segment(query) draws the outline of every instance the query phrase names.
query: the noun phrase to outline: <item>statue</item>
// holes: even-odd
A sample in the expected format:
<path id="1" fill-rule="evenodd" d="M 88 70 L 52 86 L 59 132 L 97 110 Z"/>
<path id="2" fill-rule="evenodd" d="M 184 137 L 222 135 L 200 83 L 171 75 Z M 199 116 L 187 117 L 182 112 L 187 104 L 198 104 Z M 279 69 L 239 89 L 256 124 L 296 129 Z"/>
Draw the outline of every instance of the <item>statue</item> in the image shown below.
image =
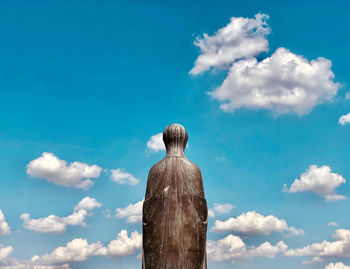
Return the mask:
<path id="1" fill-rule="evenodd" d="M 206 256 L 207 207 L 204 195 L 203 184 L 200 169 L 192 162 L 185 157 L 184 153 L 188 137 L 187 133 L 184 127 L 178 124 L 171 124 L 163 131 L 163 140 L 165 144 L 167 153 L 165 157 L 153 166 L 149 172 L 145 199 L 143 205 L 143 241 L 142 264 L 142 269 L 207 269 Z"/>

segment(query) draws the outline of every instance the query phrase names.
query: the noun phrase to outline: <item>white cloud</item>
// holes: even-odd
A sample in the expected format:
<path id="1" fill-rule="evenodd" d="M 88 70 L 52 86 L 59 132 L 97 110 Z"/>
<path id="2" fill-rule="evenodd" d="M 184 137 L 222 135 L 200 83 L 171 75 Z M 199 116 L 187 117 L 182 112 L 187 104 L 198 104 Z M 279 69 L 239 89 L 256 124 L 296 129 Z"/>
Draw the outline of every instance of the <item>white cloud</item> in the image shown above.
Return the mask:
<path id="1" fill-rule="evenodd" d="M 75 226 L 86 226 L 85 219 L 88 214 L 87 210 L 81 209 L 77 211 L 66 217 L 61 218 L 62 222 L 68 225 Z"/>
<path id="2" fill-rule="evenodd" d="M 44 152 L 42 156 L 30 162 L 27 166 L 27 172 L 31 177 L 35 177 L 47 180 L 48 182 L 52 182 L 55 184 L 64 186 L 69 187 L 73 187 L 77 188 L 86 189 L 93 185 L 93 181 L 89 178 L 96 178 L 100 176 L 101 168 L 95 164 L 90 166 L 88 164 L 79 162 L 73 162 L 69 164 L 65 161 L 61 160 L 52 153 Z"/>
<path id="3" fill-rule="evenodd" d="M 88 196 L 84 198 L 74 207 L 75 212 L 81 209 L 92 210 L 95 208 L 98 208 L 102 206 L 102 204 L 98 202 L 95 198 L 92 198 Z"/>
<path id="4" fill-rule="evenodd" d="M 246 59 L 235 63 L 230 67 L 228 75 L 220 87 L 210 93 L 213 97 L 222 102 L 221 109 L 225 111 L 230 112 L 243 107 L 257 109 L 266 109 L 271 110 L 277 114 L 281 114 L 293 112 L 301 115 L 307 113 L 315 106 L 324 102 L 329 101 L 337 94 L 339 84 L 333 82 L 334 75 L 331 69 L 331 61 L 321 57 L 316 60 L 309 61 L 303 57 L 292 53 L 287 48 L 279 48 L 269 57 L 258 63 L 257 58 Z"/>
<path id="5" fill-rule="evenodd" d="M 51 215 L 47 217 L 36 219 L 31 219 L 28 213 L 23 214 L 19 217 L 23 220 L 25 228 L 39 233 L 45 233 L 50 234 L 61 233 L 66 230 L 67 225 L 74 226 L 86 226 L 85 219 L 88 215 L 88 210 L 92 210 L 97 207 L 101 207 L 101 204 L 95 199 L 87 196 L 80 201 L 74 208 L 74 212 L 66 217 L 62 217 Z"/>
<path id="6" fill-rule="evenodd" d="M 42 255 L 41 257 L 36 255 L 30 260 L 34 263 L 40 265 L 56 265 L 69 263 L 74 262 L 79 262 L 87 260 L 91 256 L 106 256 L 106 249 L 101 242 L 89 244 L 87 240 L 79 238 L 71 241 L 66 244 L 66 246 L 56 248 L 52 253 Z"/>
<path id="7" fill-rule="evenodd" d="M 2 211 L 1 209 L 0 211 L 0 235 L 6 235 L 11 233 L 10 230 L 10 228 Z"/>
<path id="8" fill-rule="evenodd" d="M 82 238 L 73 239 L 64 246 L 57 247 L 54 251 L 40 256 L 38 255 L 33 256 L 30 260 L 24 260 L 22 261 L 11 256 L 13 249 L 11 246 L 5 247 L 0 244 L 0 267 L 6 269 L 70 269 L 70 263 L 75 262 L 82 262 L 93 256 L 98 256 L 121 257 L 133 254 L 137 251 L 141 250 L 142 240 L 142 235 L 135 231 L 128 238 L 128 233 L 126 230 L 122 230 L 118 235 L 116 239 L 112 240 L 106 248 L 101 242 L 98 242 L 89 244 L 87 240 Z"/>
<path id="9" fill-rule="evenodd" d="M 229 203 L 222 204 L 214 203 L 214 211 L 219 213 L 222 214 L 229 213 L 233 208 L 234 210 L 235 206 Z"/>
<path id="10" fill-rule="evenodd" d="M 213 210 L 211 209 L 209 209 L 208 212 L 208 217 L 213 218 L 215 217 L 215 214 Z"/>
<path id="11" fill-rule="evenodd" d="M 338 227 L 339 226 L 337 222 L 332 221 L 330 222 L 326 225 L 333 227 Z"/>
<path id="12" fill-rule="evenodd" d="M 160 134 L 153 135 L 147 143 L 147 147 L 153 151 L 153 152 L 164 151 L 166 150 L 163 140 L 163 135 L 162 133 L 158 133 Z"/>
<path id="13" fill-rule="evenodd" d="M 112 240 L 106 248 L 101 242 L 89 244 L 87 240 L 81 238 L 75 239 L 67 243 L 66 246 L 57 248 L 51 253 L 41 256 L 35 255 L 31 260 L 32 263 L 38 265 L 53 265 L 68 264 L 72 262 L 79 262 L 84 261 L 93 256 L 100 256 L 121 257 L 133 254 L 137 251 L 141 250 L 142 240 L 142 234 L 140 234 L 136 231 L 132 233 L 130 237 L 128 237 L 128 233 L 126 230 L 122 230 L 118 235 L 116 239 Z"/>
<path id="14" fill-rule="evenodd" d="M 288 226 L 287 222 L 283 219 L 279 219 L 272 215 L 264 216 L 254 211 L 251 211 L 244 213 L 235 218 L 229 218 L 228 220 L 224 221 L 217 220 L 214 225 L 211 231 L 216 232 L 225 232 L 232 231 L 236 232 L 240 234 L 249 235 L 268 235 L 274 232 L 288 232 L 293 235 L 300 235 L 304 233 L 303 230 Z"/>
<path id="15" fill-rule="evenodd" d="M 350 266 L 348 266 L 342 263 L 343 262 L 339 262 L 337 263 L 331 263 L 326 266 L 325 269 L 350 269 Z"/>
<path id="16" fill-rule="evenodd" d="M 314 243 L 298 249 L 292 249 L 288 250 L 285 254 L 287 256 L 309 256 L 313 257 L 313 261 L 317 262 L 318 261 L 322 261 L 322 258 L 331 258 L 350 257 L 350 230 L 340 229 L 335 232 L 334 236 L 332 237 L 336 240 L 331 242 L 325 240 L 320 243 Z"/>
<path id="17" fill-rule="evenodd" d="M 325 166 L 318 167 L 315 165 L 310 165 L 308 170 L 302 174 L 301 173 L 300 179 L 295 179 L 293 183 L 289 189 L 284 187 L 285 191 L 292 193 L 299 192 L 313 192 L 324 197 L 328 201 L 335 201 L 347 199 L 344 196 L 336 194 L 335 189 L 347 181 L 340 175 L 332 172 L 329 166 Z"/>
<path id="18" fill-rule="evenodd" d="M 28 213 L 24 213 L 19 217 L 23 220 L 24 224 L 23 225 L 26 229 L 40 233 L 53 233 L 51 234 L 64 232 L 66 229 L 66 223 L 63 222 L 61 217 L 58 217 L 54 215 L 51 215 L 47 217 L 43 218 L 35 219 L 31 219 L 29 214 Z"/>
<path id="19" fill-rule="evenodd" d="M 13 251 L 13 247 L 11 246 L 3 247 L 5 246 L 0 245 L 0 262 L 2 262 L 8 259 Z"/>
<path id="20" fill-rule="evenodd" d="M 277 254 L 286 251 L 288 247 L 283 241 L 278 242 L 275 246 L 272 245 L 268 242 L 266 242 L 257 247 L 251 247 L 247 249 L 247 247 L 240 237 L 230 234 L 224 238 L 216 241 L 208 240 L 207 245 L 207 252 L 209 259 L 213 260 L 218 262 L 227 261 L 234 263 L 240 260 L 250 258 L 256 257 L 256 256 L 273 258 Z"/>
<path id="21" fill-rule="evenodd" d="M 215 212 L 220 213 L 218 214 L 223 214 L 228 213 L 233 209 L 235 208 L 235 205 L 228 203 L 222 204 L 214 203 L 214 208 L 208 210 L 208 217 L 214 218 L 215 216 Z"/>
<path id="22" fill-rule="evenodd" d="M 255 56 L 268 49 L 268 42 L 265 36 L 271 31 L 266 21 L 269 17 L 264 14 L 256 14 L 255 19 L 241 18 L 231 18 L 231 22 L 226 26 L 218 30 L 216 34 L 212 36 L 204 34 L 202 38 L 198 38 L 194 43 L 201 51 L 190 74 L 198 74 L 212 68 L 228 69 L 228 75 L 221 85 L 209 95 L 221 102 L 220 108 L 228 113 L 240 108 L 265 109 L 273 111 L 275 115 L 288 113 L 305 114 L 311 111 L 313 107 L 322 103 L 333 100 L 338 91 L 340 84 L 333 81 L 334 75 L 331 69 L 331 61 L 322 57 L 309 61 L 301 55 L 297 55 L 282 47 L 277 49 L 272 55 L 259 62 Z"/>
<path id="23" fill-rule="evenodd" d="M 0 245 L 0 267 L 3 269 L 70 269 L 70 266 L 67 264 L 56 266 L 43 266 L 35 265 L 28 261 L 22 261 L 18 259 L 12 257 L 11 255 L 13 251 L 14 250 L 12 246 L 10 246 L 4 247 Z"/>
<path id="24" fill-rule="evenodd" d="M 130 223 L 140 223 L 142 219 L 142 212 L 143 200 L 133 204 L 129 204 L 127 207 L 123 208 L 117 208 L 116 211 L 116 217 L 121 218 L 127 218 L 127 222 Z"/>
<path id="25" fill-rule="evenodd" d="M 240 17 L 232 17 L 230 23 L 216 32 L 212 37 L 204 33 L 202 38 L 197 38 L 194 44 L 199 48 L 201 53 L 196 60 L 194 68 L 189 72 L 195 75 L 205 71 L 211 68 L 226 68 L 238 59 L 249 58 L 268 50 L 268 42 L 264 37 L 271 32 L 266 22 L 269 16 L 262 14 L 256 14 L 255 18 L 251 19 Z"/>
<path id="26" fill-rule="evenodd" d="M 340 117 L 338 123 L 342 125 L 343 127 L 345 124 L 349 124 L 350 122 L 350 113 L 347 114 Z"/>
<path id="27" fill-rule="evenodd" d="M 107 252 L 108 256 L 119 257 L 133 254 L 137 251 L 141 249 L 142 243 L 142 234 L 140 234 L 136 231 L 132 233 L 130 237 L 128 237 L 128 233 L 126 230 L 122 230 L 118 235 L 116 239 L 112 240 L 109 244 L 107 248 Z"/>
<path id="28" fill-rule="evenodd" d="M 59 265 L 55 266 L 49 266 L 32 265 L 29 263 L 22 263 L 16 259 L 9 263 L 12 265 L 1 266 L 1 269 L 71 269 L 70 265 L 68 264 Z"/>
<path id="29" fill-rule="evenodd" d="M 139 183 L 139 180 L 132 175 L 132 174 L 125 172 L 124 172 L 120 169 L 111 169 L 111 179 L 116 182 L 120 184 L 124 184 L 135 185 Z"/>

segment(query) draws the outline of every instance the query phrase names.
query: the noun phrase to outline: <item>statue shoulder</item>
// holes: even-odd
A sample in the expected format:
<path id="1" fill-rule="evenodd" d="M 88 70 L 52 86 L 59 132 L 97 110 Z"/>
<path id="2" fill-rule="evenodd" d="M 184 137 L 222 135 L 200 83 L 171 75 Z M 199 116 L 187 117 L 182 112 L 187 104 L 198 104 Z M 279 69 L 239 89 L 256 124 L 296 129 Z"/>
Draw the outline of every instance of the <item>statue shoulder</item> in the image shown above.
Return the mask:
<path id="1" fill-rule="evenodd" d="M 184 162 L 185 164 L 188 172 L 190 172 L 192 174 L 201 176 L 201 171 L 199 167 L 193 162 L 190 160 L 186 158 L 185 157 Z"/>
<path id="2" fill-rule="evenodd" d="M 165 165 L 164 163 L 164 159 L 161 160 L 152 166 L 150 170 L 149 169 L 149 173 L 148 177 L 153 176 L 151 177 L 159 175 L 164 169 Z"/>

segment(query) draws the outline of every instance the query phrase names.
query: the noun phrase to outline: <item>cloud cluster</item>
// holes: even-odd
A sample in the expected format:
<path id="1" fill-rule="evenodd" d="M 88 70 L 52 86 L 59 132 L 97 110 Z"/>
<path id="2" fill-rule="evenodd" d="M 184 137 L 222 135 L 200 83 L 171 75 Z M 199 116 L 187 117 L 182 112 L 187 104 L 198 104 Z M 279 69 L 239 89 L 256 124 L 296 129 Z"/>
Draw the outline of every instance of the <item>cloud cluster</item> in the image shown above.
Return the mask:
<path id="1" fill-rule="evenodd" d="M 135 231 L 129 237 L 126 230 L 122 230 L 115 239 L 110 242 L 106 248 L 101 242 L 89 243 L 86 239 L 80 238 L 74 239 L 63 246 L 58 247 L 50 253 L 43 254 L 42 256 L 37 255 L 33 256 L 30 260 L 24 261 L 11 257 L 13 250 L 13 246 L 4 247 L 0 245 L 0 267 L 6 269 L 6 268 L 17 269 L 70 269 L 70 263 L 75 262 L 79 262 L 86 261 L 89 257 L 98 256 L 121 257 L 133 254 L 141 249 L 142 241 L 142 235 Z"/>
<path id="2" fill-rule="evenodd" d="M 320 243 L 314 243 L 298 249 L 292 249 L 288 250 L 285 254 L 287 256 L 311 256 L 313 262 L 319 262 L 326 258 L 339 258 L 350 257 L 350 230 L 342 229 L 338 229 L 333 236 L 335 241 L 330 242 L 325 240 Z"/>
<path id="3" fill-rule="evenodd" d="M 0 235 L 6 235 L 11 233 L 10 230 L 10 228 L 2 211 L 1 209 L 0 211 Z"/>
<path id="4" fill-rule="evenodd" d="M 154 152 L 163 151 L 166 149 L 163 140 L 163 135 L 162 133 L 158 133 L 160 134 L 153 135 L 147 143 L 147 147 Z"/>
<path id="5" fill-rule="evenodd" d="M 221 221 L 219 220 L 215 221 L 214 227 L 210 231 L 217 232 L 227 232 L 231 231 L 236 232 L 243 235 L 269 235 L 273 232 L 288 232 L 293 235 L 300 235 L 304 233 L 303 230 L 288 226 L 287 222 L 283 219 L 279 219 L 273 215 L 265 216 L 253 211 L 248 212 L 244 213 L 239 216 L 235 218 L 230 218 L 225 221 Z"/>
<path id="6" fill-rule="evenodd" d="M 142 235 L 137 232 L 133 232 L 129 238 L 127 230 L 122 230 L 117 236 L 117 238 L 111 241 L 106 248 L 101 242 L 98 242 L 89 244 L 87 240 L 81 238 L 75 239 L 68 243 L 64 246 L 56 248 L 53 252 L 45 254 L 41 256 L 35 255 L 31 260 L 32 263 L 38 265 L 53 265 L 68 264 L 74 262 L 79 262 L 84 261 L 93 256 L 100 256 L 121 257 L 133 254 L 137 251 L 141 249 L 142 239 Z"/>
<path id="7" fill-rule="evenodd" d="M 205 35 L 194 42 L 201 50 L 201 54 L 197 57 L 194 68 L 189 72 L 195 75 L 205 71 L 212 67 L 228 69 L 228 75 L 221 85 L 209 94 L 221 102 L 220 108 L 224 111 L 231 112 L 239 108 L 264 109 L 272 111 L 277 115 L 288 113 L 295 113 L 301 115 L 307 113 L 317 105 L 332 100 L 337 93 L 340 85 L 333 81 L 334 75 L 331 69 L 331 61 L 322 57 L 309 61 L 301 55 L 297 55 L 282 47 L 277 49 L 272 55 L 260 61 L 255 56 L 268 49 L 268 43 L 265 37 L 270 31 L 266 21 L 269 16 L 262 14 L 256 14 L 255 19 L 241 18 L 231 18 L 231 22 L 212 36 Z"/>
<path id="8" fill-rule="evenodd" d="M 246 244 L 242 240 L 240 237 L 230 234 L 224 238 L 216 241 L 208 240 L 207 245 L 207 252 L 209 259 L 214 261 L 221 262 L 225 261 L 233 263 L 243 259 L 252 258 L 257 256 L 262 257 L 267 257 L 272 258 L 279 253 L 282 253 L 288 249 L 287 245 L 282 241 L 278 242 L 275 246 L 268 242 L 266 242 L 257 247 L 251 247 L 247 248 Z"/>
<path id="9" fill-rule="evenodd" d="M 284 191 L 292 193 L 299 192 L 312 192 L 322 196 L 328 201 L 334 201 L 343 200 L 347 198 L 345 196 L 336 194 L 335 189 L 347 181 L 341 175 L 331 172 L 331 168 L 325 165 L 318 168 L 316 165 L 310 165 L 307 171 L 300 175 L 300 179 L 295 179 L 293 183 L 289 189 L 284 185 Z"/>
<path id="10" fill-rule="evenodd" d="M 350 122 L 350 113 L 347 114 L 340 117 L 338 123 L 342 125 L 343 127 L 345 124 L 349 124 Z"/>
<path id="11" fill-rule="evenodd" d="M 32 257 L 31 261 L 36 264 L 43 265 L 56 265 L 69 263 L 74 262 L 79 262 L 87 260 L 91 256 L 106 256 L 106 249 L 101 242 L 89 244 L 87 240 L 79 238 L 71 241 L 66 244 L 66 246 L 56 248 L 53 252 L 42 255 L 41 257 L 36 255 L 37 256 Z"/>
<path id="12" fill-rule="evenodd" d="M 51 215 L 47 217 L 36 219 L 31 219 L 29 214 L 25 213 L 20 216 L 24 223 L 24 227 L 29 230 L 34 231 L 40 233 L 45 233 L 50 234 L 61 233 L 66 230 L 67 225 L 76 226 L 86 226 L 85 219 L 88 215 L 88 211 L 89 211 L 102 206 L 102 204 L 98 202 L 95 198 L 85 197 L 74 207 L 73 213 L 66 217 L 62 217 Z"/>
<path id="13" fill-rule="evenodd" d="M 116 239 L 112 240 L 108 245 L 107 250 L 107 255 L 109 256 L 116 257 L 120 257 L 133 254 L 137 251 L 141 249 L 142 243 L 142 234 L 140 234 L 136 231 L 132 233 L 130 237 L 128 237 L 128 233 L 126 230 L 122 230 L 118 235 Z"/>
<path id="14" fill-rule="evenodd" d="M 5 246 L 0 245 L 0 262 L 3 262 L 10 257 L 10 256 L 13 251 L 13 247 L 11 246 L 3 247 Z"/>
<path id="15" fill-rule="evenodd" d="M 32 177 L 44 179 L 55 184 L 67 187 L 72 187 L 84 189 L 89 189 L 93 184 L 92 178 L 96 178 L 100 176 L 101 168 L 96 165 L 89 165 L 85 163 L 77 162 L 73 162 L 69 164 L 65 161 L 60 159 L 52 153 L 44 152 L 41 157 L 33 160 L 27 165 L 27 173 Z"/>
<path id="16" fill-rule="evenodd" d="M 120 184 L 128 184 L 133 186 L 138 184 L 139 183 L 139 179 L 135 178 L 132 174 L 122 171 L 123 170 L 119 168 L 117 169 L 111 169 L 111 179 L 116 182 Z"/>
<path id="17" fill-rule="evenodd" d="M 69 264 L 65 264 L 56 266 L 50 266 L 52 265 L 46 266 L 34 265 L 29 261 L 22 261 L 11 256 L 11 255 L 13 251 L 14 250 L 12 246 L 9 246 L 5 247 L 0 245 L 0 267 L 4 269 L 70 269 L 70 268 Z"/>
<path id="18" fill-rule="evenodd" d="M 269 57 L 260 62 L 255 58 L 242 60 L 233 64 L 229 70 L 228 75 L 220 87 L 210 93 L 213 97 L 222 102 L 221 109 L 225 111 L 231 111 L 243 107 L 257 109 L 266 109 L 274 111 L 277 114 L 281 114 L 293 112 L 300 115 L 307 113 L 315 106 L 324 102 L 331 100 L 337 93 L 339 85 L 333 82 L 334 75 L 331 70 L 331 61 L 321 57 L 310 62 L 302 56 L 294 54 L 287 49 L 283 48 L 279 48 Z"/>
<path id="19" fill-rule="evenodd" d="M 197 38 L 194 43 L 200 50 L 200 54 L 196 60 L 194 68 L 189 72 L 195 75 L 203 72 L 213 67 L 216 68 L 226 68 L 232 64 L 235 60 L 243 58 L 249 58 L 257 55 L 264 51 L 268 51 L 268 42 L 264 37 L 271 32 L 267 24 L 267 19 L 270 17 L 265 14 L 256 14 L 255 18 L 251 19 L 240 17 L 232 17 L 230 23 L 216 32 L 212 37 L 205 33 L 202 37 Z"/>
<path id="20" fill-rule="evenodd" d="M 326 266 L 325 269 L 350 269 L 350 266 L 347 266 L 342 263 L 343 262 L 339 262 L 337 263 L 331 263 Z"/>
<path id="21" fill-rule="evenodd" d="M 143 200 L 133 204 L 129 204 L 127 207 L 123 208 L 117 208 L 116 211 L 116 217 L 119 218 L 125 218 L 127 219 L 127 223 L 140 223 L 142 219 L 142 212 Z"/>

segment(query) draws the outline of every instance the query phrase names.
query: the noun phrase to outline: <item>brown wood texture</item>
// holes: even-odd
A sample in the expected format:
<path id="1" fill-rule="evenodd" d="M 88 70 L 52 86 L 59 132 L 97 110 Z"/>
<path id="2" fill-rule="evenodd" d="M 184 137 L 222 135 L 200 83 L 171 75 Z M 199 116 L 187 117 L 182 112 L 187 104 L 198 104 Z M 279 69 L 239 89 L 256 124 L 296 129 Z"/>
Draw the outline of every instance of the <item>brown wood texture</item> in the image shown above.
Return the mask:
<path id="1" fill-rule="evenodd" d="M 143 206 L 143 244 L 142 269 L 207 269 L 206 259 L 207 204 L 204 195 L 203 184 L 200 169 L 192 162 L 184 156 L 184 152 L 188 138 L 187 133 L 184 127 L 178 124 L 173 124 L 164 129 L 163 138 L 167 151 L 166 156 L 160 161 L 152 167 L 149 173 L 147 184 L 146 194 Z"/>

